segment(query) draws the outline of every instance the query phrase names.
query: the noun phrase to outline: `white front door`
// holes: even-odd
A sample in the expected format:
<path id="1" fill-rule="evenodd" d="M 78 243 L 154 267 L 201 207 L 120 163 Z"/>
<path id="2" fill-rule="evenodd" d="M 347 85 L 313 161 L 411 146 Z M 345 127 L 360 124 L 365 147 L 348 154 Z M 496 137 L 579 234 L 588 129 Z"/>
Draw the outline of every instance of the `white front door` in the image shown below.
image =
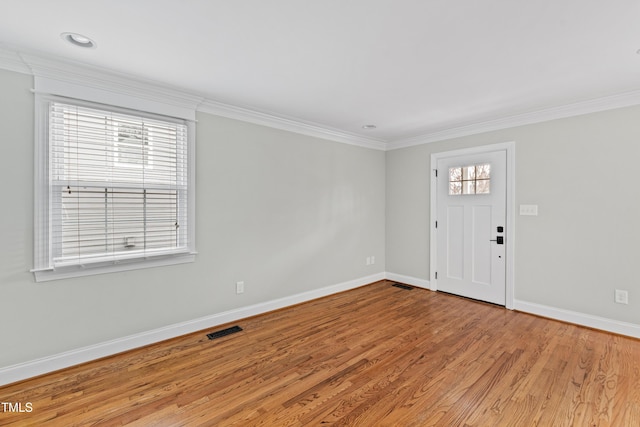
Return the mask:
<path id="1" fill-rule="evenodd" d="M 505 248 L 508 243 L 508 231 L 506 227 L 506 151 L 493 151 L 491 152 L 440 158 L 437 163 L 437 226 L 436 230 L 437 250 L 436 284 L 438 290 L 505 306 L 506 296 L 506 278 Z"/>

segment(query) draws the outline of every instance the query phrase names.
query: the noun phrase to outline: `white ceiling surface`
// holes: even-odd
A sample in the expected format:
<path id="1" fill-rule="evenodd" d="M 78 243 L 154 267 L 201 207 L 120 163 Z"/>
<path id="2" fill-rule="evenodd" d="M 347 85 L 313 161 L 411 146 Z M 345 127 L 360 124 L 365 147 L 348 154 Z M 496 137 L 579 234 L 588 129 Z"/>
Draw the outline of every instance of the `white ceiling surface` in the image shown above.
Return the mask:
<path id="1" fill-rule="evenodd" d="M 47 54 L 151 80 L 198 94 L 211 100 L 355 134 L 373 140 L 391 142 L 463 126 L 623 93 L 640 90 L 640 1 L 634 0 L 407 0 L 91 0 L 0 0 L 0 43 L 14 50 Z M 61 32 L 78 32 L 97 41 L 97 49 L 82 49 L 62 41 Z M 364 124 L 376 124 L 376 130 L 362 130 Z"/>

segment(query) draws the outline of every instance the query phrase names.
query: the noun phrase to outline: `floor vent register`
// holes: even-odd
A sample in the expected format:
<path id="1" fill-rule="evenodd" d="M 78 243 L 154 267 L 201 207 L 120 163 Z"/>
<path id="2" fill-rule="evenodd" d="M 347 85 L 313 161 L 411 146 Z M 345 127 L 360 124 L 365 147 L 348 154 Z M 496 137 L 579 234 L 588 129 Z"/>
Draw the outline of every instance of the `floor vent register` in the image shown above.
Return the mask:
<path id="1" fill-rule="evenodd" d="M 212 340 L 226 336 L 244 330 L 240 327 L 238 326 L 235 326 L 207 334 L 207 337 L 211 340 Z"/>

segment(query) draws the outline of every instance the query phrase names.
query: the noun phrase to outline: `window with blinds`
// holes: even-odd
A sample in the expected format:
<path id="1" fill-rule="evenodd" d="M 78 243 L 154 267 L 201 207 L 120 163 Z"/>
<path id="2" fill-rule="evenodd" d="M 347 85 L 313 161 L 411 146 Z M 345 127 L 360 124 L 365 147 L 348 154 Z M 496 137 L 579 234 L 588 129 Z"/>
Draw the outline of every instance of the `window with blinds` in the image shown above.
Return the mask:
<path id="1" fill-rule="evenodd" d="M 51 101 L 48 113 L 50 193 L 49 197 L 50 245 L 49 263 L 52 268 L 166 255 L 188 251 L 188 191 L 188 160 L 187 125 L 178 121 L 158 119 Z"/>

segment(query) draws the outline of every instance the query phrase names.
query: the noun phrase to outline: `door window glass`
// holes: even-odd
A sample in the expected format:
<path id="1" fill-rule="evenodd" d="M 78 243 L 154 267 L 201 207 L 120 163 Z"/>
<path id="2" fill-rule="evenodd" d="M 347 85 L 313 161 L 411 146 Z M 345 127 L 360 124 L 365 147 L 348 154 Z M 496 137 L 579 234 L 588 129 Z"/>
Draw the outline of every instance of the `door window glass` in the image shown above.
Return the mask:
<path id="1" fill-rule="evenodd" d="M 476 165 L 459 166 L 449 168 L 449 195 L 490 194 L 491 164 L 480 164 Z"/>

